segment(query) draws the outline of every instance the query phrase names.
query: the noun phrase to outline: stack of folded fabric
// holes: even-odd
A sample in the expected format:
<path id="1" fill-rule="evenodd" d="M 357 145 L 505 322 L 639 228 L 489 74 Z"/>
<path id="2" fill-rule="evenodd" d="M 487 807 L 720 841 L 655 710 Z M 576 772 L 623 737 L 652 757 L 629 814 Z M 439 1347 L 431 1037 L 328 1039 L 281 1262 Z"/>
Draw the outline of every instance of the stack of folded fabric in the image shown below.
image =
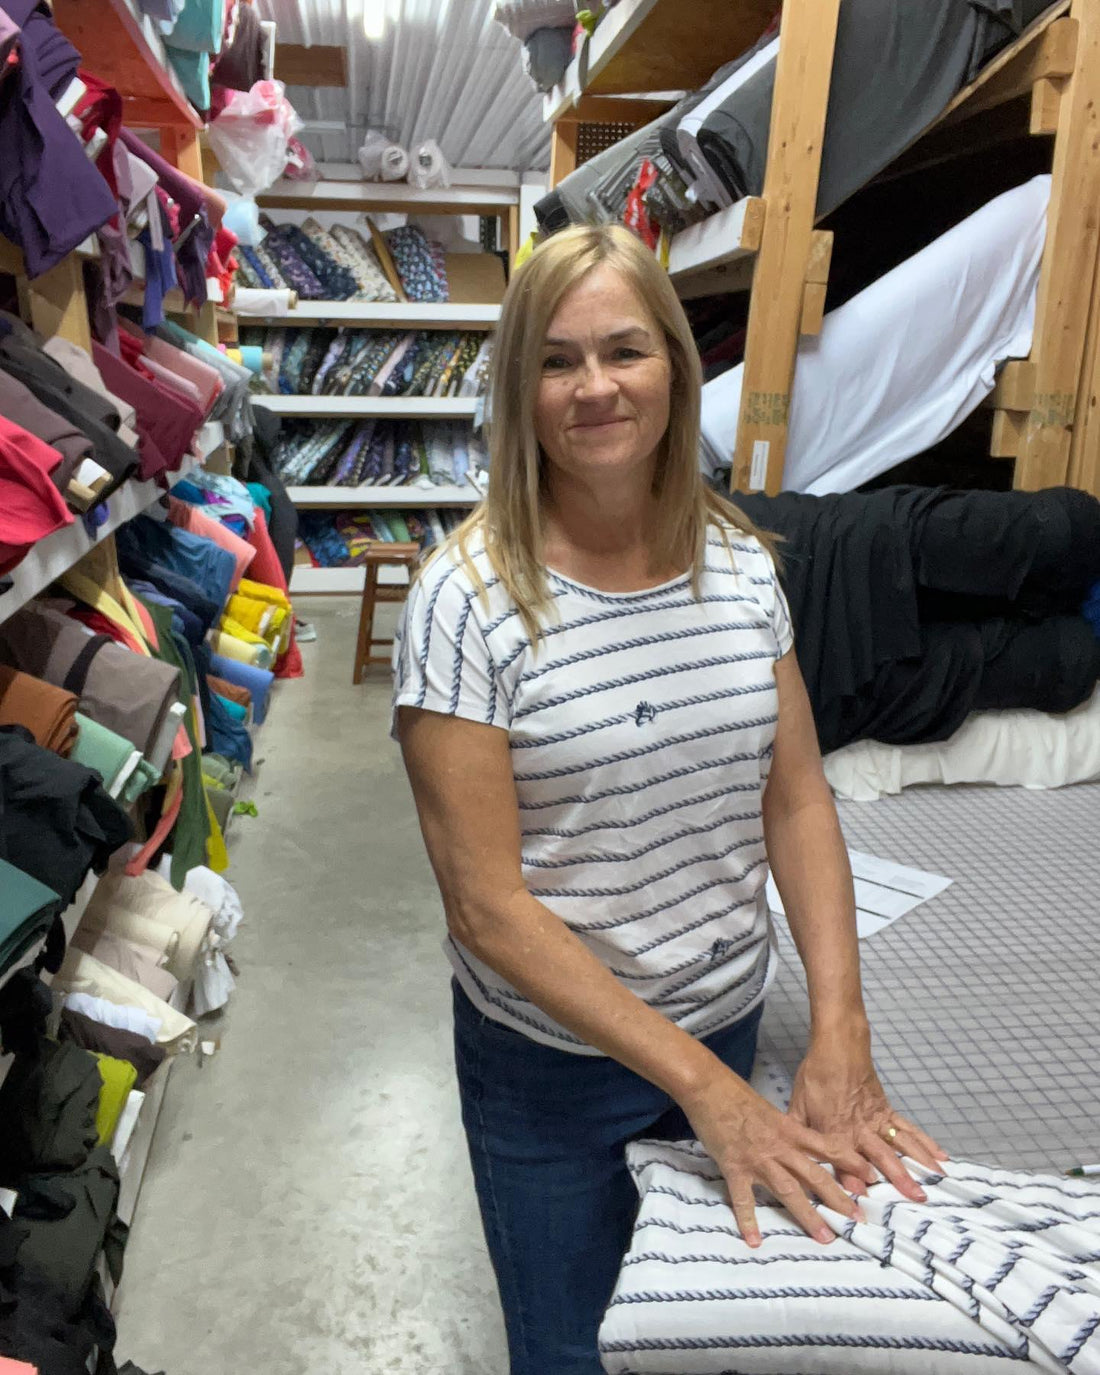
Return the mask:
<path id="1" fill-rule="evenodd" d="M 361 510 L 342 512 L 308 511 L 301 514 L 300 541 L 314 567 L 354 567 L 363 564 L 367 550 L 378 543 L 417 542 L 424 551 L 445 540 L 466 517 L 466 511 L 453 508 L 420 508 L 413 510 Z"/>
<path id="2" fill-rule="evenodd" d="M 275 458 L 279 474 L 288 485 L 329 485 L 353 487 L 364 485 L 399 485 L 423 478 L 437 485 L 460 485 L 488 468 L 488 453 L 483 437 L 463 421 L 412 422 L 371 419 L 362 421 L 292 422 L 283 427 Z"/>
<path id="3" fill-rule="evenodd" d="M 413 331 L 404 332 L 351 328 L 336 330 L 244 327 L 241 332 L 241 345 L 260 349 L 268 364 L 252 383 L 253 394 L 272 392 L 285 395 L 438 396 L 475 396 L 485 391 L 492 346 L 486 334 L 474 332 Z"/>

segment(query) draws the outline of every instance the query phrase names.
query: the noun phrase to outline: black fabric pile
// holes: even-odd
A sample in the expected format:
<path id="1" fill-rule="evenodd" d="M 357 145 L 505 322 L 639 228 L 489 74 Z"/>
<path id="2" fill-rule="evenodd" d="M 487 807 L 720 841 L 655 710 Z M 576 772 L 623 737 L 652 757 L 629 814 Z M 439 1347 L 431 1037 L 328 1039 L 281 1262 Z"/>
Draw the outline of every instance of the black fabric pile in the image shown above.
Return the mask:
<path id="1" fill-rule="evenodd" d="M 780 574 L 795 626 L 797 659 L 808 687 L 823 753 L 864 738 L 895 744 L 941 740 L 953 735 L 972 711 L 1026 707 L 1064 713 L 1087 699 L 1100 677 L 1100 642 L 1079 608 L 1100 575 L 1100 500 L 1073 488 L 1053 488 L 1038 492 L 961 492 L 940 488 L 894 487 L 878 491 L 817 497 L 787 492 L 776 497 L 737 494 L 737 506 L 758 525 L 782 537 Z"/>

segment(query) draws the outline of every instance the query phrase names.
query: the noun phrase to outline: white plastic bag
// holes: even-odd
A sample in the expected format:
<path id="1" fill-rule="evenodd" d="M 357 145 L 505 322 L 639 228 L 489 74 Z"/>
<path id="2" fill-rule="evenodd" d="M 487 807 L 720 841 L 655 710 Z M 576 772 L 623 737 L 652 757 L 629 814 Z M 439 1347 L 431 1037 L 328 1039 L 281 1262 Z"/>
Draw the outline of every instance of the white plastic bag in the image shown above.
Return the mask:
<path id="1" fill-rule="evenodd" d="M 270 187 L 281 176 L 286 165 L 289 139 L 302 127 L 302 122 L 285 96 L 284 83 L 277 81 L 259 81 L 247 92 L 234 92 L 227 106 L 208 127 L 211 148 L 234 188 L 244 196 L 253 197 Z"/>
<path id="2" fill-rule="evenodd" d="M 438 186 L 446 187 L 450 185 L 450 167 L 439 146 L 434 140 L 429 140 L 415 146 L 411 154 L 407 181 L 420 190 Z"/>
<path id="3" fill-rule="evenodd" d="M 358 160 L 365 178 L 371 180 L 396 181 L 405 178 L 409 168 L 409 157 L 406 151 L 377 130 L 368 130 L 358 153 Z"/>

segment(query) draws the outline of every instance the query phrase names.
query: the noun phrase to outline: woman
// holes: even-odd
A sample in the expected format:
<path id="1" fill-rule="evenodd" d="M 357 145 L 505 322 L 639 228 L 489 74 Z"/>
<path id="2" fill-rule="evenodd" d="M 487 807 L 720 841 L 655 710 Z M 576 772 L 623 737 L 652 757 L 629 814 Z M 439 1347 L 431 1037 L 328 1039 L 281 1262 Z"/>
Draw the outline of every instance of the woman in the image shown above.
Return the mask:
<path id="1" fill-rule="evenodd" d="M 853 1198 L 882 1172 L 912 1199 L 922 1196 L 897 1152 L 931 1165 L 944 1154 L 922 1131 L 891 1110 L 874 1072 L 861 993 L 850 870 L 794 655 L 788 617 L 766 541 L 732 506 L 704 488 L 697 464 L 701 372 L 688 325 L 667 275 L 625 229 L 576 227 L 548 240 L 515 275 L 503 307 L 494 356 L 490 486 L 485 504 L 426 568 L 409 596 L 395 658 L 397 730 L 446 914 L 455 975 L 456 1067 L 478 1198 L 504 1307 L 513 1375 L 589 1375 L 601 1371 L 595 1337 L 631 1233 L 637 1198 L 624 1163 L 625 1143 L 641 1136 L 697 1137 L 722 1168 L 744 1240 L 759 1245 L 752 1186 L 763 1185 L 823 1244 L 833 1236 L 811 1199 L 856 1217 Z M 763 889 L 770 862 L 808 978 L 812 1029 L 789 1114 L 781 1114 L 748 1088 L 758 1024 L 776 958 Z"/>

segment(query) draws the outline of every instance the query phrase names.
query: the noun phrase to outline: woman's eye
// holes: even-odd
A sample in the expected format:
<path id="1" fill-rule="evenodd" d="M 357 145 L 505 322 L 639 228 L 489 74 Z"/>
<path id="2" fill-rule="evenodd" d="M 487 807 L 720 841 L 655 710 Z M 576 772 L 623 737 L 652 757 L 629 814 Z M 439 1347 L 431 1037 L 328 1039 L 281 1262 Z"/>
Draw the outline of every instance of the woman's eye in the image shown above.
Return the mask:
<path id="1" fill-rule="evenodd" d="M 629 361 L 643 356 L 640 350 L 626 346 L 622 346 L 616 349 L 614 357 L 618 360 L 622 360 Z"/>
<path id="2" fill-rule="evenodd" d="M 543 370 L 552 371 L 566 369 L 569 365 L 569 359 L 563 355 L 552 355 L 543 359 Z"/>

